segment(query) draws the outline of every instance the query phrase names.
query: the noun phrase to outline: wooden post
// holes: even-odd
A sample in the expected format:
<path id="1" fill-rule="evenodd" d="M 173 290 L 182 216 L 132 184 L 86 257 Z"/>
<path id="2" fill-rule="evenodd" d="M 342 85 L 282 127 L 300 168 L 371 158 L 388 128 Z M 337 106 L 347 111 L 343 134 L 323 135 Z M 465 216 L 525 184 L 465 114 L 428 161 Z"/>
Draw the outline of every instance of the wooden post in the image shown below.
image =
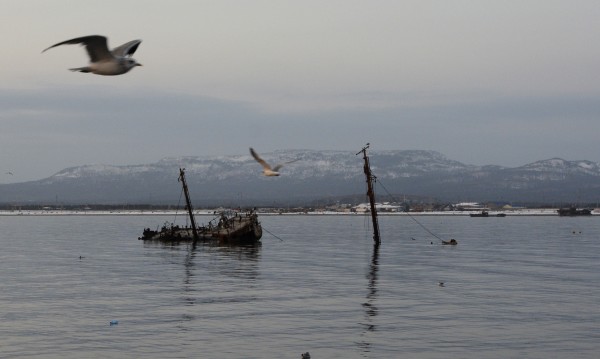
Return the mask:
<path id="1" fill-rule="evenodd" d="M 367 145 L 360 151 L 356 155 L 363 153 L 364 165 L 364 172 L 366 177 L 367 187 L 367 196 L 369 197 L 371 214 L 373 226 L 373 237 L 375 245 L 379 245 L 381 241 L 380 238 L 378 222 L 377 213 L 375 203 L 375 198 L 373 186 L 373 182 L 377 179 L 372 173 L 370 169 L 369 159 L 367 155 L 366 150 L 370 147 L 368 142 Z"/>

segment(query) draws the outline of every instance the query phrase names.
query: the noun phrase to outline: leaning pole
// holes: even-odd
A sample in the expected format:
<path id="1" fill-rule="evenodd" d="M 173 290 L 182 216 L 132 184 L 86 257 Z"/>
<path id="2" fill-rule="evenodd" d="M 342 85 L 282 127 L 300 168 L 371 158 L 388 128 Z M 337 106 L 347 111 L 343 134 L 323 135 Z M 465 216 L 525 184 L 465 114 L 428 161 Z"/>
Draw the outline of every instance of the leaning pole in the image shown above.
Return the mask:
<path id="1" fill-rule="evenodd" d="M 191 223 L 193 236 L 194 240 L 194 245 L 199 238 L 199 237 L 195 220 L 193 210 L 185 176 L 185 169 L 180 167 L 180 173 L 179 180 L 182 184 L 183 189 L 186 201 L 186 205 L 190 219 Z"/>
<path id="2" fill-rule="evenodd" d="M 363 154 L 364 166 L 364 172 L 366 177 L 367 187 L 367 196 L 369 197 L 371 217 L 372 217 L 373 229 L 373 237 L 375 245 L 379 245 L 381 241 L 380 238 L 378 222 L 373 184 L 377 178 L 372 174 L 370 167 L 369 160 L 366 151 L 369 147 L 369 142 L 367 145 L 360 151 L 355 155 Z"/>

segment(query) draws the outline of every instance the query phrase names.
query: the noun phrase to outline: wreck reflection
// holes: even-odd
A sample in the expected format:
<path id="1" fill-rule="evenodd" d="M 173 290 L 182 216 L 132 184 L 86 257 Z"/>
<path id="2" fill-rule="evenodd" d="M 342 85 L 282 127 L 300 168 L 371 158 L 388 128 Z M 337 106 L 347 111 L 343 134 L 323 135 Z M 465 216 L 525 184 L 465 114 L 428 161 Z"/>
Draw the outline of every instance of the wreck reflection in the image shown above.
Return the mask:
<path id="1" fill-rule="evenodd" d="M 377 298 L 377 283 L 379 267 L 379 251 L 380 243 L 374 242 L 373 251 L 367 275 L 367 291 L 366 300 L 362 305 L 365 311 L 365 322 L 360 324 L 364 327 L 362 334 L 363 339 L 358 345 L 364 353 L 370 352 L 371 343 L 368 339 L 370 333 L 375 332 L 377 329 L 374 318 L 379 314 L 376 304 Z"/>
<path id="2" fill-rule="evenodd" d="M 199 300 L 194 294 L 202 286 L 194 277 L 199 276 L 206 278 L 216 278 L 223 277 L 239 279 L 247 283 L 253 283 L 257 281 L 259 274 L 259 269 L 258 265 L 262 247 L 260 241 L 254 244 L 236 245 L 225 245 L 212 242 L 205 242 L 199 241 L 195 243 L 187 241 L 176 242 L 144 241 L 144 248 L 160 248 L 170 250 L 159 254 L 168 264 L 183 264 L 184 272 L 182 287 L 183 300 L 186 304 L 193 305 Z M 181 251 L 187 251 L 182 261 Z"/>
<path id="3" fill-rule="evenodd" d="M 207 275 L 224 276 L 231 278 L 235 278 L 242 279 L 249 283 L 256 281 L 259 275 L 259 269 L 258 264 L 260 260 L 262 247 L 260 242 L 254 244 L 236 245 L 223 245 L 199 244 L 198 248 L 202 250 L 203 254 L 211 259 L 216 259 L 205 265 L 203 269 L 208 271 Z"/>

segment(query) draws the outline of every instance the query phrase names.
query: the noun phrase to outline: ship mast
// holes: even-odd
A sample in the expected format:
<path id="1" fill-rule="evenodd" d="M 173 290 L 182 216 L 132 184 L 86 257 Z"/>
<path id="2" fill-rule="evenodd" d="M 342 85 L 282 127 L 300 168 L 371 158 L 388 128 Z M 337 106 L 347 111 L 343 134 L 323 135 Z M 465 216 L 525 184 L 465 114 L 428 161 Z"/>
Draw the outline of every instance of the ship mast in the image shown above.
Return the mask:
<path id="1" fill-rule="evenodd" d="M 192 227 L 193 236 L 195 242 L 199 237 L 196 226 L 195 219 L 193 213 L 193 208 L 191 202 L 187 185 L 185 177 L 185 169 L 180 168 L 180 173 L 179 180 L 182 184 L 185 197 L 186 201 L 186 205 L 190 219 Z"/>
<path id="2" fill-rule="evenodd" d="M 376 246 L 380 244 L 380 239 L 378 221 L 376 208 L 375 203 L 375 198 L 373 186 L 373 182 L 377 179 L 372 173 L 370 169 L 369 159 L 367 155 L 366 150 L 370 147 L 368 142 L 367 145 L 360 151 L 356 155 L 363 153 L 364 165 L 364 172 L 366 177 L 367 187 L 367 194 L 369 198 L 371 215 L 372 219 L 373 227 L 373 238 Z"/>

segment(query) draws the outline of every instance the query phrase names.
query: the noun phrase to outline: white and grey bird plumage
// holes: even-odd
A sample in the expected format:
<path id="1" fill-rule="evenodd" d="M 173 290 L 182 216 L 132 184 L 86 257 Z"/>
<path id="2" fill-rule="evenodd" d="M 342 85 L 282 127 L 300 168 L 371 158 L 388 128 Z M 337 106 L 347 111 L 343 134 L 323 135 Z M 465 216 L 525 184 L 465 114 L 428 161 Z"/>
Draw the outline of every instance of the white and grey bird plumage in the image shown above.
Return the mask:
<path id="1" fill-rule="evenodd" d="M 253 148 L 250 148 L 250 152 L 254 159 L 262 165 L 263 169 L 263 174 L 266 176 L 278 176 L 280 175 L 279 170 L 283 165 L 298 161 L 298 159 L 292 160 L 293 161 L 284 162 L 272 167 L 265 161 L 260 157 L 258 155 L 254 150 Z"/>
<path id="2" fill-rule="evenodd" d="M 87 73 L 92 73 L 100 75 L 118 75 L 126 73 L 136 66 L 143 66 L 131 57 L 136 51 L 142 40 L 132 40 L 110 51 L 107 44 L 107 38 L 99 35 L 91 35 L 64 41 L 51 46 L 42 51 L 43 52 L 54 47 L 67 44 L 81 44 L 85 47 L 90 59 L 90 63 L 88 67 L 72 68 L 69 70 Z"/>

